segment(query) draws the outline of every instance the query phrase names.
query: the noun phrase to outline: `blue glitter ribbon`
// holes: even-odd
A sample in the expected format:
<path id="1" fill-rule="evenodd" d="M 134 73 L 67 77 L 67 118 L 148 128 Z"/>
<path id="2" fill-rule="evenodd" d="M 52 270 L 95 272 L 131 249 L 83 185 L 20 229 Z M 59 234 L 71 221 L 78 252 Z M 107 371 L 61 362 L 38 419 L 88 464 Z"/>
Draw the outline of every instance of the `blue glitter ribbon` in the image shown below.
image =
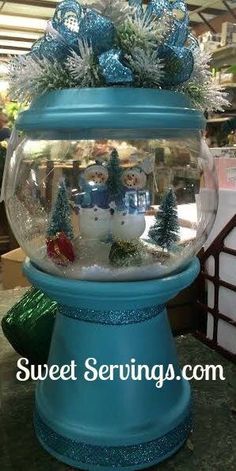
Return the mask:
<path id="1" fill-rule="evenodd" d="M 156 16 L 159 20 L 167 12 L 171 13 L 172 19 L 172 24 L 171 31 L 165 41 L 165 43 L 158 51 L 158 56 L 164 60 L 166 73 L 164 78 L 162 81 L 162 85 L 169 86 L 176 86 L 186 81 L 190 78 L 193 68 L 194 63 L 191 48 L 185 47 L 185 43 L 189 35 L 188 25 L 189 27 L 189 18 L 186 3 L 181 0 L 172 1 L 168 0 L 150 0 L 148 4 L 147 11 L 151 15 Z"/>
<path id="2" fill-rule="evenodd" d="M 80 25 L 79 38 L 87 41 L 92 45 L 93 49 L 96 54 L 100 54 L 109 49 L 113 47 L 115 39 L 115 28 L 112 22 L 95 11 L 88 8 Z"/>
<path id="3" fill-rule="evenodd" d="M 85 9 L 75 0 L 64 0 L 57 5 L 52 21 L 52 25 L 55 30 L 61 35 L 69 46 L 76 46 L 78 42 L 78 37 L 82 20 L 83 20 L 85 13 Z"/>
<path id="4" fill-rule="evenodd" d="M 180 48 L 173 46 L 168 46 L 166 45 L 159 49 L 158 54 L 159 57 L 164 60 L 166 72 L 162 80 L 162 84 L 166 86 L 175 86 L 181 84 L 189 79 L 193 69 L 194 63 L 193 57 L 192 53 L 190 49 L 184 47 Z"/>
<path id="5" fill-rule="evenodd" d="M 120 60 L 121 54 L 121 50 L 117 49 L 112 49 L 100 55 L 99 59 L 99 63 L 102 68 L 106 84 L 110 85 L 114 84 L 133 83 L 133 75 L 130 69 L 122 64 Z"/>
<path id="6" fill-rule="evenodd" d="M 64 39 L 68 45 L 76 49 L 78 45 L 78 40 L 84 40 L 91 44 L 96 54 L 99 54 L 109 49 L 114 45 L 115 35 L 115 28 L 111 20 L 102 16 L 96 11 L 89 8 L 83 7 L 75 0 L 65 0 L 57 5 L 52 22 L 53 27 Z"/>
<path id="7" fill-rule="evenodd" d="M 147 9 L 148 14 L 155 16 L 160 19 L 167 12 L 171 13 L 173 20 L 172 25 L 171 32 L 166 39 L 166 44 L 171 45 L 179 46 L 183 46 L 187 38 L 188 34 L 189 19 L 187 7 L 183 0 L 170 1 L 172 0 L 149 0 L 148 4 Z"/>
<path id="8" fill-rule="evenodd" d="M 43 38 L 41 38 L 33 44 L 30 54 L 32 54 L 41 58 L 45 57 L 53 61 L 55 58 L 61 62 L 65 60 L 68 56 L 71 50 L 71 48 L 65 42 L 59 41 L 50 34 L 46 34 Z"/>
<path id="9" fill-rule="evenodd" d="M 114 84 L 124 84 L 133 82 L 133 76 L 131 70 L 120 62 L 121 51 L 112 49 L 115 43 L 115 29 L 114 25 L 110 19 L 104 17 L 95 10 L 81 6 L 76 0 L 64 0 L 58 4 L 52 20 L 51 27 L 47 28 L 46 34 L 33 45 L 31 52 L 36 56 L 63 61 L 69 56 L 72 49 L 79 54 L 78 43 L 79 40 L 83 40 L 92 45 L 94 52 L 97 56 L 107 85 Z"/>
<path id="10" fill-rule="evenodd" d="M 189 18 L 188 13 L 187 6 L 184 1 L 179 1 L 171 2 L 171 7 L 172 7 L 171 11 L 173 16 L 173 31 L 170 35 L 168 39 L 168 44 L 180 47 L 184 45 L 186 40 L 188 36 Z"/>
<path id="11" fill-rule="evenodd" d="M 143 0 L 129 0 L 129 4 L 134 10 L 137 16 L 142 17 L 144 14 L 143 6 L 142 1 Z"/>
<path id="12" fill-rule="evenodd" d="M 70 460 L 75 466 L 80 467 L 84 464 L 92 466 L 96 466 L 113 467 L 119 469 L 130 466 L 140 466 L 147 467 L 162 460 L 180 447 L 188 437 L 192 427 L 192 418 L 190 412 L 178 426 L 163 436 L 151 441 L 135 445 L 121 446 L 105 446 L 92 445 L 67 438 L 57 433 L 45 424 L 37 411 L 35 413 L 34 422 L 36 434 L 41 443 L 49 450 L 57 455 L 61 456 L 61 459 Z"/>
<path id="13" fill-rule="evenodd" d="M 102 324 L 113 325 L 124 325 L 143 322 L 153 318 L 160 314 L 165 309 L 165 305 L 159 305 L 141 309 L 123 310 L 99 310 L 75 308 L 70 307 L 62 305 L 58 305 L 58 311 L 61 315 L 78 320 L 83 321 Z"/>
<path id="14" fill-rule="evenodd" d="M 79 54 L 78 40 L 83 40 L 92 46 L 100 66 L 106 85 L 132 85 L 134 78 L 132 71 L 123 61 L 124 52 L 116 47 L 116 30 L 112 20 L 100 14 L 97 10 L 83 6 L 76 0 L 64 0 L 57 5 L 51 24 L 51 29 L 47 28 L 45 35 L 33 45 L 31 53 L 40 58 L 44 57 L 64 62 L 73 50 Z M 168 86 L 178 85 L 189 79 L 193 69 L 193 59 L 192 52 L 194 43 L 188 30 L 189 19 L 186 5 L 183 0 L 149 0 L 147 7 L 147 13 L 143 10 L 142 0 L 129 0 L 129 4 L 133 7 L 139 17 L 147 14 L 161 19 L 166 12 L 172 16 L 172 24 L 170 33 L 166 37 L 164 45 L 158 49 L 159 57 L 164 60 L 166 74 L 161 85 Z M 191 45 L 186 45 L 187 37 Z"/>
<path id="15" fill-rule="evenodd" d="M 199 42 L 197 38 L 191 33 L 189 33 L 186 43 L 186 47 L 187 47 L 192 51 L 199 50 Z"/>

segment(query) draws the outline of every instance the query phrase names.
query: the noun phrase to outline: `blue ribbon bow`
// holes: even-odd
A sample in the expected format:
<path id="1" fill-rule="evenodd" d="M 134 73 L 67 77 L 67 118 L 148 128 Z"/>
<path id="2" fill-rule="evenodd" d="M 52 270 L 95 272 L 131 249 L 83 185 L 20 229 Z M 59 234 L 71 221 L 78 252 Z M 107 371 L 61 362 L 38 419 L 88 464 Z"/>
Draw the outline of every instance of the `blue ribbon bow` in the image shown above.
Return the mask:
<path id="1" fill-rule="evenodd" d="M 115 42 L 116 30 L 112 20 L 101 15 L 97 10 L 83 6 L 77 0 L 64 0 L 57 5 L 52 21 L 49 25 L 44 36 L 33 45 L 31 53 L 39 57 L 45 57 L 63 62 L 73 50 L 79 54 L 78 40 L 84 40 L 92 45 L 94 52 L 97 56 L 101 71 L 107 85 L 125 84 L 132 85 L 134 78 L 132 72 L 122 61 L 124 51 L 118 48 Z M 186 44 L 189 33 L 188 29 L 189 19 L 186 5 L 183 0 L 149 0 L 146 13 L 143 13 L 142 0 L 129 0 L 130 5 L 134 7 L 138 16 L 147 14 L 160 19 L 168 12 L 172 19 L 171 31 L 167 36 L 164 45 L 157 47 L 159 57 L 164 60 L 166 74 L 162 80 L 161 85 L 170 86 L 178 85 L 189 79 L 193 69 L 193 57 L 192 53 L 194 42 L 190 40 L 190 45 Z"/>

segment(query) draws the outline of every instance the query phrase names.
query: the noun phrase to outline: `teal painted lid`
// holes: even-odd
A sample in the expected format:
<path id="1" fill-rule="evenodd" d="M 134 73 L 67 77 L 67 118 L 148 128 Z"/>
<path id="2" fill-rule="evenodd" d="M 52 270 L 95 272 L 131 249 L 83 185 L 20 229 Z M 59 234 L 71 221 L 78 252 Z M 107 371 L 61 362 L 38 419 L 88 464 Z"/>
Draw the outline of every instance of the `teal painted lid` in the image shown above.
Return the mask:
<path id="1" fill-rule="evenodd" d="M 199 131 L 205 129 L 205 118 L 201 112 L 192 108 L 191 102 L 184 94 L 172 91 L 151 89 L 133 88 L 84 88 L 82 89 L 66 89 L 45 94 L 33 101 L 29 109 L 20 114 L 16 124 L 17 129 L 24 131 L 32 137 L 38 138 L 61 139 L 129 138 L 140 138 L 169 137 L 184 134 L 189 131 Z"/>

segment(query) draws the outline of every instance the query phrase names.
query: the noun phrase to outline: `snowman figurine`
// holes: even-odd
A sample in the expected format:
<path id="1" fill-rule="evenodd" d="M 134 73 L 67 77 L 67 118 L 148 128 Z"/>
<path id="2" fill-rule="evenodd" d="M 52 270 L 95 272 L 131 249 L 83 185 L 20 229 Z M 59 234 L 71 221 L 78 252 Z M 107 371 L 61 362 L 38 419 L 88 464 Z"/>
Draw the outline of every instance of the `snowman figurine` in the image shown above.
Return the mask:
<path id="1" fill-rule="evenodd" d="M 112 220 L 112 235 L 113 239 L 130 240 L 140 238 L 145 230 L 146 225 L 145 218 L 145 213 L 150 205 L 150 199 L 149 192 L 145 188 L 146 182 L 147 180 L 146 175 L 143 169 L 139 167 L 134 167 L 124 171 L 123 173 L 122 180 L 124 188 L 124 195 L 123 208 L 115 211 Z"/>
<path id="2" fill-rule="evenodd" d="M 109 238 L 111 230 L 111 210 L 110 212 L 108 193 L 106 184 L 108 177 L 108 171 L 102 164 L 95 164 L 86 168 L 80 180 L 81 193 L 76 197 L 76 204 L 79 210 L 79 224 L 81 237 L 87 239 L 94 239 L 102 241 L 107 241 Z"/>

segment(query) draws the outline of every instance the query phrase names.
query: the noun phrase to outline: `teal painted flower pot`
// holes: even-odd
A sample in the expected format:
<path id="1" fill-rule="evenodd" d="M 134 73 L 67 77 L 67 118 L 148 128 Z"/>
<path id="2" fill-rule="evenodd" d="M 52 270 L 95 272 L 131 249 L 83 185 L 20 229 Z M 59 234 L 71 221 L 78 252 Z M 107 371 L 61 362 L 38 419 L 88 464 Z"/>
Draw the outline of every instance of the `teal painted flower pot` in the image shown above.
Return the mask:
<path id="1" fill-rule="evenodd" d="M 25 274 L 34 285 L 39 287 L 50 297 L 58 302 L 58 309 L 49 357 L 48 365 L 68 365 L 73 359 L 76 364 L 76 380 L 53 380 L 48 378 L 38 383 L 36 395 L 35 425 L 37 437 L 45 449 L 58 459 L 74 467 L 88 470 L 141 469 L 154 465 L 170 456 L 183 445 L 191 429 L 191 397 L 189 384 L 182 378 L 175 347 L 164 304 L 192 282 L 198 274 L 199 266 L 198 260 L 194 259 L 188 267 L 178 274 L 159 280 L 151 280 L 138 282 L 114 283 L 81 282 L 59 278 L 44 273 L 27 261 L 24 268 Z M 147 365 L 150 369 L 156 365 L 162 365 L 165 372 L 170 364 L 174 367 L 176 378 L 170 381 L 165 380 L 162 388 L 155 387 L 157 380 L 135 379 L 131 375 L 125 380 L 115 373 L 114 380 L 95 379 L 97 374 L 90 370 L 90 363 L 86 364 L 87 359 L 97 359 L 96 369 L 102 365 Z M 85 376 L 86 372 L 95 380 L 89 382 Z"/>

